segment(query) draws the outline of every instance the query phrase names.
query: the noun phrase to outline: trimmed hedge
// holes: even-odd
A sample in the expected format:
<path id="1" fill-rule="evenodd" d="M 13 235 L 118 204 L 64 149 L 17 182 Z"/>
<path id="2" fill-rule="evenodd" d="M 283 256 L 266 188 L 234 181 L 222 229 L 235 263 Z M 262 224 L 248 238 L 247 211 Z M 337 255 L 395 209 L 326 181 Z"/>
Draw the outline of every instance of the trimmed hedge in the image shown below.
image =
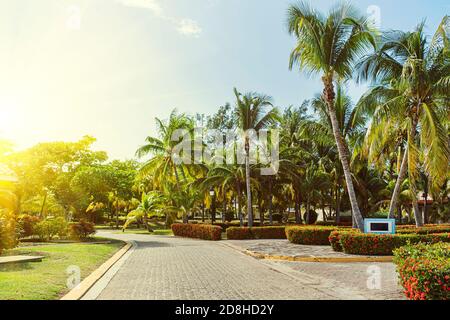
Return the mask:
<path id="1" fill-rule="evenodd" d="M 312 227 L 310 226 L 293 226 L 286 228 L 286 233 L 287 237 L 290 242 L 295 244 L 310 245 L 330 245 L 329 239 L 330 235 L 333 231 L 343 230 L 347 229 L 341 229 L 337 227 L 317 226 Z"/>
<path id="2" fill-rule="evenodd" d="M 338 235 L 344 253 L 359 255 L 378 255 L 383 256 L 388 255 L 392 255 L 394 250 L 401 247 L 409 244 L 426 243 L 450 242 L 450 234 L 447 233 L 423 235 L 417 234 L 407 234 L 385 235 L 366 234 L 351 232 L 343 232 Z"/>
<path id="3" fill-rule="evenodd" d="M 446 243 L 441 243 L 433 245 L 429 245 L 421 244 L 412 246 L 410 245 L 394 250 L 394 262 L 397 266 L 397 271 L 400 278 L 400 284 L 405 288 L 404 292 L 407 298 L 411 300 L 450 300 L 450 244 Z"/>
<path id="4" fill-rule="evenodd" d="M 332 231 L 328 239 L 329 239 L 329 242 L 334 251 L 338 252 L 342 252 L 344 250 L 343 249 L 340 242 L 341 238 L 340 235 L 344 233 L 360 233 L 359 229 L 348 229 L 346 230 L 340 230 Z"/>
<path id="5" fill-rule="evenodd" d="M 411 233 L 418 234 L 431 234 L 446 233 L 450 233 L 450 226 L 428 226 L 426 227 L 418 228 L 412 227 L 414 228 L 402 228 L 398 230 L 397 231 L 398 234 L 413 234 Z"/>
<path id="6" fill-rule="evenodd" d="M 255 227 L 251 228 L 243 227 L 244 228 L 231 227 L 226 230 L 227 235 L 227 239 L 232 240 L 241 240 L 264 239 L 286 239 L 286 230 L 285 232 L 286 227 L 282 226 L 275 226 L 273 227 Z"/>
<path id="7" fill-rule="evenodd" d="M 314 224 L 317 226 L 330 226 L 347 227 L 352 227 L 352 222 L 342 222 L 338 223 L 329 221 L 318 221 Z"/>
<path id="8" fill-rule="evenodd" d="M 216 241 L 221 240 L 222 228 L 218 226 L 198 224 L 172 224 L 172 230 L 175 236 L 200 239 L 205 240 L 209 240 Z"/>
<path id="9" fill-rule="evenodd" d="M 397 234 L 412 234 L 427 235 L 445 233 L 450 233 L 450 229 L 448 225 L 428 225 L 427 227 L 419 228 L 412 226 L 405 226 L 399 230 L 397 230 Z M 340 236 L 343 232 L 347 232 L 360 233 L 359 229 L 348 229 L 346 230 L 334 231 L 330 234 L 329 241 L 334 251 L 341 252 L 343 251 L 340 241 L 341 240 Z"/>

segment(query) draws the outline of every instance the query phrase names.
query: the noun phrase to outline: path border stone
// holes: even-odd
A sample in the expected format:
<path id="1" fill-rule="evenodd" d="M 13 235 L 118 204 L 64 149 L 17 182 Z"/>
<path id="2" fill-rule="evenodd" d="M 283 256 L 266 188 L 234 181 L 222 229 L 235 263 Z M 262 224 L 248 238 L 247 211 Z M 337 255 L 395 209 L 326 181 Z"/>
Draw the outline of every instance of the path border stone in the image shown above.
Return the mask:
<path id="1" fill-rule="evenodd" d="M 126 242 L 126 244 L 108 260 L 104 263 L 87 277 L 76 287 L 59 300 L 81 300 L 86 293 L 119 261 L 133 246 L 133 242 Z"/>
<path id="2" fill-rule="evenodd" d="M 221 242 L 222 245 L 227 246 L 231 248 L 254 258 L 259 259 L 295 262 L 306 262 L 329 263 L 376 263 L 374 262 L 382 263 L 393 262 L 393 256 L 375 256 L 369 257 L 365 256 L 357 257 L 359 256 L 339 257 L 301 257 L 278 255 L 273 255 L 258 253 L 233 245 L 233 244 Z"/>
<path id="3" fill-rule="evenodd" d="M 40 262 L 42 262 L 44 256 L 3 256 L 5 257 L 0 257 L 0 265 L 12 264 L 19 263 Z"/>

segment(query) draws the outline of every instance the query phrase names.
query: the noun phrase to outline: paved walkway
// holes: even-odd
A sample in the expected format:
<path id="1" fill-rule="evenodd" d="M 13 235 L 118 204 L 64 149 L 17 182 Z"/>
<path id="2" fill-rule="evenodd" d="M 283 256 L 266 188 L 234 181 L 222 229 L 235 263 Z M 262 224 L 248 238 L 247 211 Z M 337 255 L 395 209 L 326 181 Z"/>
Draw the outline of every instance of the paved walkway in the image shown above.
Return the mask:
<path id="1" fill-rule="evenodd" d="M 330 245 L 323 246 L 311 245 L 300 245 L 294 244 L 286 240 L 246 240 L 246 241 L 230 240 L 225 242 L 242 251 L 248 251 L 257 254 L 272 256 L 283 256 L 293 258 L 319 258 L 342 259 L 356 259 L 363 260 L 375 257 L 371 256 L 357 255 L 346 254 L 342 252 L 335 252 Z M 380 258 L 387 258 L 385 257 L 377 257 Z"/>
<path id="2" fill-rule="evenodd" d="M 133 235 L 129 234 L 121 235 L 100 231 L 99 236 L 131 241 L 135 241 L 136 247 L 128 254 L 87 294 L 86 298 L 111 300 L 120 299 L 151 300 L 156 299 L 167 300 L 217 300 L 226 299 L 230 300 L 303 299 L 311 300 L 324 299 L 379 299 L 392 298 L 391 294 L 386 295 L 372 292 L 364 288 L 368 275 L 360 275 L 358 279 L 363 282 L 359 286 L 331 277 L 332 271 L 346 273 L 341 278 L 356 278 L 350 266 L 348 270 L 334 269 L 331 263 L 327 266 L 332 269 L 324 272 L 313 272 L 319 264 L 311 262 L 310 267 L 303 269 L 298 267 L 305 264 L 258 260 L 243 254 L 219 242 L 211 242 L 161 236 Z"/>

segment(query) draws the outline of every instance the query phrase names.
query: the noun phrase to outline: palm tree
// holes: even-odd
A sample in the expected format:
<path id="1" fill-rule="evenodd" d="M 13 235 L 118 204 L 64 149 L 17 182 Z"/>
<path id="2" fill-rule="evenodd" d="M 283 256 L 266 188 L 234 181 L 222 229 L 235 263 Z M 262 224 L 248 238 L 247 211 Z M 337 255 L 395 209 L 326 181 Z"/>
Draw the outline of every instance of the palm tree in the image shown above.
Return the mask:
<path id="1" fill-rule="evenodd" d="M 236 98 L 236 115 L 239 122 L 238 128 L 242 131 L 244 138 L 245 157 L 246 179 L 247 203 L 248 224 L 250 228 L 253 226 L 253 218 L 250 173 L 250 130 L 254 130 L 257 132 L 276 122 L 279 118 L 277 109 L 273 107 L 270 97 L 255 93 L 248 93 L 244 95 L 238 92 L 235 87 L 234 91 Z M 271 108 L 269 111 L 265 110 L 269 107 Z"/>
<path id="2" fill-rule="evenodd" d="M 145 228 L 149 230 L 148 222 L 148 217 L 154 216 L 158 214 L 158 210 L 159 210 L 164 201 L 164 197 L 160 193 L 156 192 L 151 192 L 147 194 L 145 193 L 142 194 L 141 200 L 137 208 L 129 213 L 127 216 L 127 220 L 123 227 L 124 231 L 130 224 L 142 219 L 144 223 Z"/>
<path id="3" fill-rule="evenodd" d="M 175 149 L 180 141 L 174 141 L 174 134 L 176 130 L 186 130 L 190 133 L 194 125 L 192 119 L 183 114 L 178 115 L 174 109 L 166 123 L 157 118 L 156 119 L 159 134 L 159 138 L 152 137 L 150 136 L 146 138 L 146 144 L 137 150 L 136 155 L 140 158 L 151 154 L 152 158 L 144 163 L 140 171 L 144 175 L 152 175 L 155 184 L 159 185 L 164 190 L 170 183 L 179 188 L 182 178 L 185 178 L 186 172 L 186 165 L 178 163 L 175 158 L 176 156 Z"/>
<path id="4" fill-rule="evenodd" d="M 416 182 L 419 172 L 419 153 L 422 149 L 424 169 L 434 188 L 439 188 L 447 176 L 450 153 L 447 133 L 442 122 L 448 115 L 448 93 L 450 89 L 450 51 L 448 29 L 450 25 L 450 18 L 445 16 L 430 43 L 424 33 L 424 23 L 419 24 L 413 32 L 394 31 L 385 35 L 384 40 L 376 52 L 365 57 L 358 66 L 360 79 L 371 79 L 376 85 L 360 100 L 361 108 L 373 112 L 372 122 L 367 135 L 368 144 L 375 148 L 380 146 L 381 135 L 386 132 L 386 128 L 394 128 L 402 133 L 405 138 L 405 149 L 395 188 L 391 199 L 389 217 L 393 217 L 397 207 L 403 181 L 408 173 L 412 194 L 417 195 Z M 413 196 L 413 208 L 418 228 L 423 225 L 422 217 L 418 209 L 417 196 Z"/>
<path id="5" fill-rule="evenodd" d="M 298 44 L 291 53 L 290 62 L 290 69 L 296 64 L 303 70 L 313 73 L 322 73 L 322 80 L 324 87 L 323 98 L 327 105 L 327 110 L 332 124 L 333 132 L 343 169 L 353 214 L 357 225 L 362 231 L 363 227 L 363 218 L 359 209 L 350 170 L 348 145 L 343 138 L 340 130 L 335 107 L 335 100 L 336 96 L 334 85 L 336 80 L 347 79 L 351 78 L 355 61 L 359 55 L 371 46 L 375 46 L 374 36 L 368 19 L 357 12 L 355 8 L 349 4 L 340 4 L 332 9 L 326 18 L 304 2 L 297 5 L 291 5 L 288 10 L 288 24 L 289 32 L 297 38 Z"/>

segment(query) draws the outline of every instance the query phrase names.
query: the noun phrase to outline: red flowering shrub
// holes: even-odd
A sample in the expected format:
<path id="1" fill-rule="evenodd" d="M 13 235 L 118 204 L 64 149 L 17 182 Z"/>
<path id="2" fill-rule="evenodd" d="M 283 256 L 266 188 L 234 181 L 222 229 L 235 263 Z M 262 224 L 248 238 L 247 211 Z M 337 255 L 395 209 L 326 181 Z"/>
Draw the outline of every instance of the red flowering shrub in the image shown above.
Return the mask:
<path id="1" fill-rule="evenodd" d="M 70 224 L 69 229 L 71 238 L 78 240 L 84 240 L 96 233 L 95 226 L 93 223 L 87 221 L 82 219 L 79 222 Z"/>
<path id="2" fill-rule="evenodd" d="M 339 234 L 340 240 L 340 244 L 342 247 L 344 252 L 348 254 L 365 255 L 392 255 L 393 250 L 409 244 L 426 243 L 450 242 L 450 234 L 445 233 L 441 234 L 432 234 L 428 235 L 410 234 L 382 235 L 357 233 L 351 232 L 343 232 Z"/>
<path id="3" fill-rule="evenodd" d="M 394 262 L 397 266 L 401 285 L 405 288 L 404 292 L 407 298 L 413 300 L 450 300 L 450 244 L 446 243 L 440 243 L 432 245 L 421 244 L 412 246 L 411 245 L 403 247 L 394 251 Z"/>
<path id="4" fill-rule="evenodd" d="M 296 244 L 311 245 L 330 245 L 329 239 L 330 235 L 333 231 L 344 230 L 349 230 L 347 229 L 341 229 L 337 227 L 317 226 L 312 227 L 310 226 L 295 226 L 291 227 L 287 227 L 286 230 L 287 239 L 292 243 Z"/>
<path id="5" fill-rule="evenodd" d="M 343 249 L 340 243 L 341 238 L 341 234 L 349 232 L 359 233 L 361 231 L 358 229 L 346 229 L 344 232 L 343 230 L 335 231 L 331 232 L 331 233 L 328 239 L 334 251 L 338 252 L 342 252 L 344 250 Z"/>
<path id="6" fill-rule="evenodd" d="M 35 227 L 41 220 L 39 217 L 26 214 L 25 214 L 18 216 L 17 222 L 19 230 L 19 236 L 22 238 L 30 237 L 34 235 L 35 235 Z"/>
<path id="7" fill-rule="evenodd" d="M 284 226 L 277 227 L 261 227 L 245 228 L 241 228 L 231 227 L 226 230 L 227 234 L 227 239 L 232 240 L 239 240 L 262 239 L 286 239 L 286 234 Z"/>
<path id="8" fill-rule="evenodd" d="M 219 226 L 208 225 L 202 224 L 172 224 L 172 230 L 175 236 L 200 239 L 205 240 L 209 240 L 216 241 L 221 240 L 222 228 Z"/>

